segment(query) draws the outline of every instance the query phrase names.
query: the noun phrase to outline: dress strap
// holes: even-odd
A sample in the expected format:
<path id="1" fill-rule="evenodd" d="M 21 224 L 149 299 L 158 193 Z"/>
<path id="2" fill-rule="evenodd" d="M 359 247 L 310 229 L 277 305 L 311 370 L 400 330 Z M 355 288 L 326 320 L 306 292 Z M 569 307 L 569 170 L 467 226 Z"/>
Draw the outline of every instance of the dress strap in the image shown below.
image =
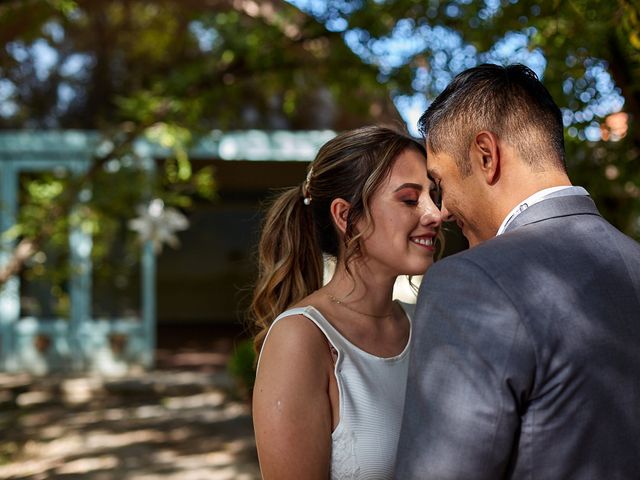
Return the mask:
<path id="1" fill-rule="evenodd" d="M 335 329 L 324 317 L 318 310 L 311 306 L 305 307 L 298 307 L 286 310 L 275 318 L 271 325 L 263 342 L 263 346 L 266 343 L 273 327 L 282 319 L 290 316 L 301 315 L 312 321 L 324 335 L 330 348 L 332 357 L 334 360 L 334 365 L 337 360 L 339 352 L 341 351 L 340 344 L 341 335 Z M 259 367 L 261 355 L 261 351 L 256 366 L 256 372 Z"/>

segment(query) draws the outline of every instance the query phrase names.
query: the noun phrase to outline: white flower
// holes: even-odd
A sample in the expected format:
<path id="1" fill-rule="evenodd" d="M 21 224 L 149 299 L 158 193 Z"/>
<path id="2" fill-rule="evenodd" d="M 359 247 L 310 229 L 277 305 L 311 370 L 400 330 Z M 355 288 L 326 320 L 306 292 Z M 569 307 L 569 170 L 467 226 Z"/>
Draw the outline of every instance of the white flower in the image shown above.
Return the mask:
<path id="1" fill-rule="evenodd" d="M 151 241 L 156 254 L 161 253 L 163 244 L 166 243 L 176 249 L 179 245 L 179 241 L 174 232 L 185 230 L 189 227 L 189 221 L 184 215 L 174 208 L 164 206 L 164 202 L 160 199 L 155 199 L 150 202 L 148 206 L 140 205 L 136 209 L 140 217 L 129 220 L 128 225 L 130 229 L 137 231 L 142 242 Z"/>

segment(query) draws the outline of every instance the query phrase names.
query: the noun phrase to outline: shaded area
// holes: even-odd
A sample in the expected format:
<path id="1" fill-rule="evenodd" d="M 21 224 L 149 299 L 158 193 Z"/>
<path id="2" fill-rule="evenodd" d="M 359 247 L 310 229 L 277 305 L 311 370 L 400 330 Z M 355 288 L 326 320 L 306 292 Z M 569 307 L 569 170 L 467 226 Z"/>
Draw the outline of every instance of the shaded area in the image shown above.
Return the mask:
<path id="1" fill-rule="evenodd" d="M 224 352 L 186 350 L 165 351 L 164 363 L 172 368 L 137 374 L 118 379 L 103 379 L 92 377 L 60 377 L 34 378 L 27 375 L 0 375 L 0 478 L 15 479 L 187 479 L 226 479 L 251 480 L 260 478 L 248 403 L 237 398 L 234 384 L 224 368 L 228 355 Z M 191 369 L 179 368 L 182 363 Z M 192 368 L 197 362 L 202 368 Z"/>

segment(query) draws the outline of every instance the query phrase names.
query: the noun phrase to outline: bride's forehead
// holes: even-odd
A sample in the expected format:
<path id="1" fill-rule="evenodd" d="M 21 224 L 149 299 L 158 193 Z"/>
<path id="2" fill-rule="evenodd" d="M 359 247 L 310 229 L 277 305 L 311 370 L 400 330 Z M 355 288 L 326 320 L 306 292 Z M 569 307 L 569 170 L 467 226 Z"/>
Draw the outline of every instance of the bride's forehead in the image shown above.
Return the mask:
<path id="1" fill-rule="evenodd" d="M 417 153 L 404 156 L 399 156 L 396 160 L 383 184 L 392 185 L 394 189 L 401 184 L 406 183 L 417 183 L 423 185 L 429 182 L 427 175 L 427 171 L 425 158 Z"/>
<path id="2" fill-rule="evenodd" d="M 417 171 L 419 172 L 426 171 L 426 157 L 418 152 L 411 149 L 412 150 L 406 150 L 397 156 L 391 168 L 391 174 L 396 173 L 409 173 L 413 171 Z"/>

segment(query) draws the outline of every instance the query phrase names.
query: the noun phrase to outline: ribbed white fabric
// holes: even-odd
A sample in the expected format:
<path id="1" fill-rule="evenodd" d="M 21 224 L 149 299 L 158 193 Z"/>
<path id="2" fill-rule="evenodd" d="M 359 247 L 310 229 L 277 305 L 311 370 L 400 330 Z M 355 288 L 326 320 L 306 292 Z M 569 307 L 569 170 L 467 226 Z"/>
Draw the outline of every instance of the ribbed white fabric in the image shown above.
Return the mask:
<path id="1" fill-rule="evenodd" d="M 293 315 L 302 315 L 315 323 L 338 353 L 335 370 L 339 394 L 339 423 L 332 435 L 331 480 L 384 480 L 392 478 L 403 410 L 411 339 L 399 355 L 387 358 L 378 357 L 362 350 L 341 335 L 319 311 L 312 306 L 286 310 L 274 320 L 271 329 L 282 318 Z M 414 305 L 401 304 L 410 320 Z M 264 341 L 268 341 L 269 331 Z"/>

